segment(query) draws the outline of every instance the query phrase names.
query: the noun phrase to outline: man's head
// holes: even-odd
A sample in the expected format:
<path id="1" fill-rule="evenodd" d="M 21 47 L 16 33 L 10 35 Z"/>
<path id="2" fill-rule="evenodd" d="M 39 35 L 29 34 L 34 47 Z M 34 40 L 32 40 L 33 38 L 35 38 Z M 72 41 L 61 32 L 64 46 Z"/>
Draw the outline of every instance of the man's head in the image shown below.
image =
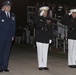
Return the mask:
<path id="1" fill-rule="evenodd" d="M 11 7 L 9 6 L 5 6 L 5 10 L 6 12 L 10 12 L 11 11 Z"/>
<path id="2" fill-rule="evenodd" d="M 72 15 L 73 18 L 76 18 L 76 9 L 72 9 L 72 11 L 71 9 L 69 14 Z"/>
<path id="3" fill-rule="evenodd" d="M 72 15 L 73 18 L 76 18 L 76 12 L 73 12 Z"/>
<path id="4" fill-rule="evenodd" d="M 43 17 L 47 17 L 48 13 L 48 11 L 44 11 L 43 16 Z"/>
<path id="5" fill-rule="evenodd" d="M 38 10 L 40 10 L 40 16 L 47 17 L 48 13 L 49 7 L 45 6 L 43 7 L 42 7 Z"/>
<path id="6" fill-rule="evenodd" d="M 5 8 L 3 10 L 7 12 L 10 12 L 11 10 L 11 5 L 12 5 L 11 1 L 7 1 L 3 2 L 3 7 L 1 8 Z"/>

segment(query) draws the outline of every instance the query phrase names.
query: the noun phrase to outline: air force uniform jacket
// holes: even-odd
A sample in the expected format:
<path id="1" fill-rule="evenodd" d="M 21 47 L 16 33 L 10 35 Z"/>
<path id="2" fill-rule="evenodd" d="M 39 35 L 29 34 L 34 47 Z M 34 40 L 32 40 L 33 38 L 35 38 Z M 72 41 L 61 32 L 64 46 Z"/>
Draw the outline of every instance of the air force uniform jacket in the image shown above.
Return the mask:
<path id="1" fill-rule="evenodd" d="M 15 36 L 15 23 L 16 25 L 15 20 L 15 15 L 12 13 L 10 13 L 10 18 L 7 18 L 5 12 L 0 10 L 0 40 L 4 40 L 11 41 L 13 39 L 11 38 Z"/>

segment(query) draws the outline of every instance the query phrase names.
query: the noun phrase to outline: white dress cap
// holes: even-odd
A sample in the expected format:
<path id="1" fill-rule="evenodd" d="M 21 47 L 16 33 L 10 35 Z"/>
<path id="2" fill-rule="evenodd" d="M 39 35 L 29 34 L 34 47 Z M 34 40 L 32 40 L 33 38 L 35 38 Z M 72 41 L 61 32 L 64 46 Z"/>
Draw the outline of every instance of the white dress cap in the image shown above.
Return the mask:
<path id="1" fill-rule="evenodd" d="M 72 13 L 76 12 L 76 9 L 71 9 L 69 15 L 73 14 Z"/>
<path id="2" fill-rule="evenodd" d="M 69 11 L 73 13 L 74 12 L 76 12 L 76 9 L 72 9 Z"/>
<path id="3" fill-rule="evenodd" d="M 47 6 L 42 6 L 44 7 L 40 7 L 39 10 L 41 11 L 45 10 L 43 11 L 48 11 L 49 9 L 49 7 Z"/>

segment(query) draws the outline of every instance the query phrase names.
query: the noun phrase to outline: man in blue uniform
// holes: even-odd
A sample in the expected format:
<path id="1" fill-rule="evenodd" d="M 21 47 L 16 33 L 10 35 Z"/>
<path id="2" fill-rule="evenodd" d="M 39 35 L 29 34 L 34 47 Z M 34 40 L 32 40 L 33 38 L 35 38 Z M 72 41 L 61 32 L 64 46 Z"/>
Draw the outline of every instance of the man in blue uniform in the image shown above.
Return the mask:
<path id="1" fill-rule="evenodd" d="M 15 33 L 15 15 L 12 13 L 10 13 L 11 9 L 11 2 L 9 1 L 5 1 L 4 3 L 3 1 L 3 6 L 1 7 L 3 7 L 1 11 L 0 9 L 0 72 L 6 71 L 4 72 L 9 72 L 8 68 L 8 64 L 9 60 L 10 50 L 11 44 L 14 39 Z"/>

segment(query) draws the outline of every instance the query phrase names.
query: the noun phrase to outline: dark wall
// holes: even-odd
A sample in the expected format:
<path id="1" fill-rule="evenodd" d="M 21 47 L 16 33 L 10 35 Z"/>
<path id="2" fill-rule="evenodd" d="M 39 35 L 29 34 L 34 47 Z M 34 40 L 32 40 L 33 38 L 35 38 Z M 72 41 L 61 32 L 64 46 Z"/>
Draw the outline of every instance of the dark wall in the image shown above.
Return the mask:
<path id="1" fill-rule="evenodd" d="M 27 17 L 26 13 L 27 11 L 26 10 L 26 6 L 27 6 L 24 0 L 15 0 L 14 2 L 13 0 L 12 11 L 13 12 L 14 12 L 16 16 L 17 27 L 18 26 L 25 26 L 26 22 L 26 15 Z"/>
<path id="2" fill-rule="evenodd" d="M 40 2 L 41 5 L 43 1 L 45 1 L 47 3 L 49 1 L 49 3 L 69 3 L 67 2 L 74 4 L 72 3 L 76 3 L 76 0 L 15 0 L 11 0 L 13 3 L 12 8 L 12 12 L 14 12 L 16 16 L 17 24 L 17 26 L 22 25 L 20 26 L 25 26 L 26 25 L 27 15 L 27 6 L 30 5 L 34 5 L 38 2 Z M 0 0 L 0 5 L 1 5 L 4 0 Z"/>
<path id="3" fill-rule="evenodd" d="M 27 22 L 27 6 L 30 5 L 36 5 L 34 4 L 38 1 L 34 0 L 11 0 L 13 1 L 12 12 L 14 12 L 16 16 L 17 24 L 17 26 L 21 26 L 20 25 L 24 27 L 27 23 L 26 20 Z"/>

